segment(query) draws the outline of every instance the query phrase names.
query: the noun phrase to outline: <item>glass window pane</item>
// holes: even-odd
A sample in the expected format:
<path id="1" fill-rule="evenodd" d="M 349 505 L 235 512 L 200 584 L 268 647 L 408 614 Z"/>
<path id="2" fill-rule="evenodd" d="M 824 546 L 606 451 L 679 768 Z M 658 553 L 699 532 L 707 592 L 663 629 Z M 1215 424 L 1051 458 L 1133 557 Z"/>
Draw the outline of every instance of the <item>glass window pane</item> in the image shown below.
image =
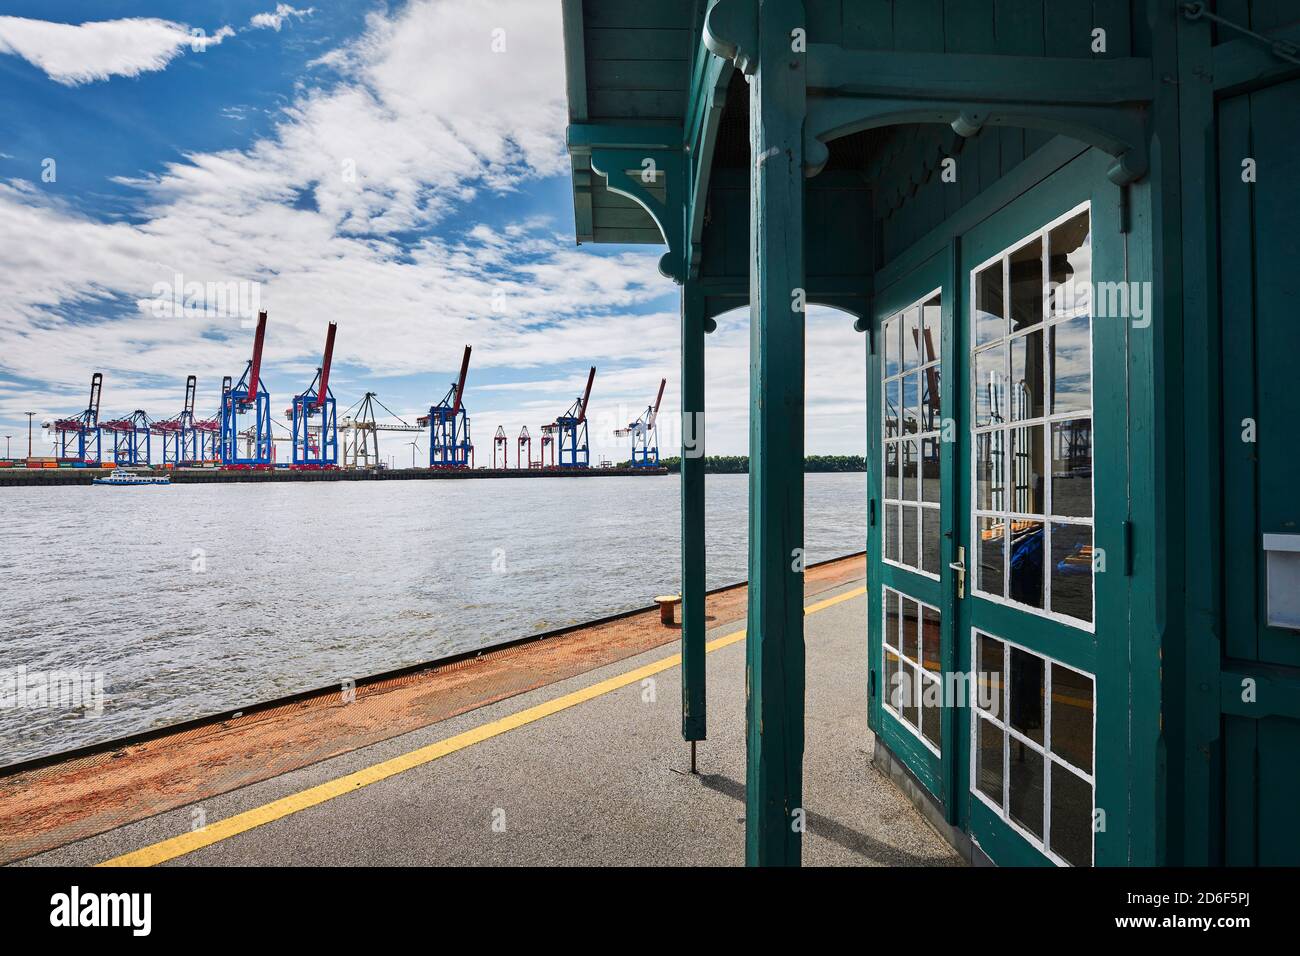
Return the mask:
<path id="1" fill-rule="evenodd" d="M 974 436 L 976 456 L 975 470 L 976 490 L 976 507 L 980 510 L 1005 510 L 1007 506 L 1005 491 L 1006 477 L 1006 456 L 1005 451 L 1007 432 L 1002 429 L 990 432 L 979 433 Z"/>
<path id="2" fill-rule="evenodd" d="M 1044 522 L 1014 519 L 1011 523 L 1011 537 L 1009 545 L 1009 569 L 1008 598 L 1036 608 L 1043 608 L 1044 588 L 1043 568 L 1044 532 Z"/>
<path id="3" fill-rule="evenodd" d="M 920 379 L 918 375 L 914 373 L 904 376 L 902 398 L 903 404 L 901 428 L 904 435 L 916 434 L 921 430 L 919 405 L 920 401 L 919 383 Z"/>
<path id="4" fill-rule="evenodd" d="M 884 499 L 897 500 L 900 492 L 899 484 L 900 480 L 899 453 L 900 445 L 896 441 L 885 445 L 884 487 L 883 492 Z"/>
<path id="5" fill-rule="evenodd" d="M 1051 751 L 1086 773 L 1092 774 L 1093 730 L 1093 681 L 1090 677 L 1053 662 L 1051 673 L 1052 690 L 1051 713 Z"/>
<path id="6" fill-rule="evenodd" d="M 975 427 L 1006 423 L 1008 419 L 1007 408 L 1007 396 L 1006 345 L 1002 344 L 976 354 L 974 371 L 975 387 Z"/>
<path id="7" fill-rule="evenodd" d="M 1070 517 L 1091 517 L 1093 508 L 1092 493 L 1092 421 L 1085 418 L 1053 423 L 1051 427 L 1052 467 L 1052 512 L 1056 515 Z"/>
<path id="8" fill-rule="evenodd" d="M 1050 849 L 1073 866 L 1090 866 L 1092 862 L 1092 844 L 1093 786 L 1058 764 L 1052 763 L 1050 831 Z"/>
<path id="9" fill-rule="evenodd" d="M 941 366 L 933 365 L 921 373 L 920 417 L 921 429 L 929 432 L 938 431 L 941 427 Z"/>
<path id="10" fill-rule="evenodd" d="M 919 545 L 918 506 L 904 504 L 902 508 L 902 547 L 900 562 L 907 566 L 915 568 L 919 567 Z"/>
<path id="11" fill-rule="evenodd" d="M 976 707 L 1001 719 L 1003 710 L 1004 667 L 1004 643 L 981 633 L 977 640 Z"/>
<path id="12" fill-rule="evenodd" d="M 893 379 L 885 384 L 885 405 L 883 418 L 885 439 L 901 436 L 902 409 L 901 398 L 902 382 L 898 379 Z"/>
<path id="13" fill-rule="evenodd" d="M 1049 349 L 1051 353 L 1051 414 L 1089 412 L 1092 406 L 1092 384 L 1090 330 L 1090 320 L 1087 314 L 1061 321 L 1050 327 L 1048 334 Z"/>
<path id="14" fill-rule="evenodd" d="M 1004 596 L 1005 538 L 1004 519 L 993 517 L 982 517 L 977 519 L 977 529 L 979 537 L 976 570 L 976 588 L 980 591 L 991 595 Z"/>
<path id="15" fill-rule="evenodd" d="M 924 679 L 921 706 L 921 729 L 924 737 L 937 747 L 942 748 L 942 738 L 941 723 L 942 707 L 941 686 L 937 680 Z"/>
<path id="16" fill-rule="evenodd" d="M 1036 239 L 1011 254 L 1009 262 L 1010 305 L 1011 330 L 1016 331 L 1030 327 L 1043 320 L 1042 239 Z"/>
<path id="17" fill-rule="evenodd" d="M 1051 610 L 1084 621 L 1091 621 L 1093 617 L 1093 564 L 1092 531 L 1091 526 L 1052 523 Z"/>
<path id="18" fill-rule="evenodd" d="M 976 781 L 978 790 L 988 797 L 1000 809 L 1003 805 L 1003 730 L 986 719 L 977 718 L 977 727 Z"/>
<path id="19" fill-rule="evenodd" d="M 885 557 L 895 562 L 899 561 L 901 553 L 900 541 L 901 521 L 899 510 L 900 505 L 885 505 L 882 510 L 885 520 Z"/>
<path id="20" fill-rule="evenodd" d="M 883 644 L 897 649 L 899 645 L 900 624 L 901 620 L 900 607 L 900 598 L 898 593 L 886 587 L 884 593 L 885 600 Z"/>
<path id="21" fill-rule="evenodd" d="M 902 323 L 902 339 L 903 367 L 905 371 L 915 368 L 919 363 L 919 336 L 920 308 L 911 308 L 904 313 Z"/>
<path id="22" fill-rule="evenodd" d="M 902 669 L 907 678 L 903 714 L 904 720 L 915 728 L 920 729 L 920 705 L 922 689 L 919 682 L 919 671 L 915 666 L 904 663 Z"/>
<path id="23" fill-rule="evenodd" d="M 885 649 L 885 662 L 884 685 L 885 690 L 884 703 L 896 713 L 901 713 L 901 693 L 899 675 L 900 662 L 898 657 L 893 651 Z"/>
<path id="24" fill-rule="evenodd" d="M 1017 513 L 1036 515 L 1045 514 L 1044 479 L 1045 473 L 1043 443 L 1044 425 L 1020 426 L 1011 430 L 1011 485 L 1012 493 L 1011 510 Z"/>
<path id="25" fill-rule="evenodd" d="M 884 352 L 885 356 L 885 377 L 897 375 L 900 370 L 899 331 L 900 322 L 898 318 L 892 318 L 883 323 L 882 330 L 885 342 Z"/>
<path id="26" fill-rule="evenodd" d="M 1015 420 L 1039 418 L 1044 414 L 1043 332 L 1039 330 L 1010 340 L 1011 352 L 1011 417 Z"/>
<path id="27" fill-rule="evenodd" d="M 1003 263 L 999 260 L 977 274 L 975 284 L 975 345 L 980 345 L 999 339 L 1005 335 L 1005 314 L 1003 298 Z"/>
<path id="28" fill-rule="evenodd" d="M 1044 687 L 1045 659 L 1014 646 L 1010 646 L 1010 723 L 1012 727 L 1029 739 L 1040 745 L 1044 744 Z"/>
<path id="29" fill-rule="evenodd" d="M 1091 255 L 1088 210 L 1052 229 L 1049 236 L 1049 286 L 1051 290 L 1051 308 L 1053 315 L 1086 315 L 1090 312 L 1091 289 Z"/>
<path id="30" fill-rule="evenodd" d="M 922 524 L 921 549 L 922 549 L 921 570 L 934 574 L 939 574 L 940 558 L 940 510 L 935 508 L 921 508 Z"/>
<path id="31" fill-rule="evenodd" d="M 921 357 L 923 362 L 934 362 L 941 359 L 941 297 L 936 295 L 922 306 L 922 350 Z"/>
<path id="32" fill-rule="evenodd" d="M 903 656 L 914 662 L 919 661 L 919 634 L 918 603 L 903 597 L 902 602 L 902 639 L 901 649 Z"/>
<path id="33" fill-rule="evenodd" d="M 938 503 L 940 499 L 941 488 L 940 483 L 940 442 L 934 437 L 923 439 L 921 443 L 921 501 Z"/>
<path id="34" fill-rule="evenodd" d="M 922 664 L 925 669 L 932 672 L 941 672 L 942 668 L 941 659 L 941 639 L 940 616 L 938 611 L 923 605 L 921 623 L 921 640 Z"/>
<path id="35" fill-rule="evenodd" d="M 902 442 L 902 457 L 901 461 L 902 483 L 901 499 L 908 502 L 914 502 L 918 500 L 918 493 L 919 443 L 915 438 Z"/>
<path id="36" fill-rule="evenodd" d="M 1044 759 L 1042 755 L 1013 737 L 1009 740 L 1008 769 L 1009 782 L 1007 811 L 1010 817 L 1026 830 L 1041 840 L 1043 833 L 1044 799 Z"/>

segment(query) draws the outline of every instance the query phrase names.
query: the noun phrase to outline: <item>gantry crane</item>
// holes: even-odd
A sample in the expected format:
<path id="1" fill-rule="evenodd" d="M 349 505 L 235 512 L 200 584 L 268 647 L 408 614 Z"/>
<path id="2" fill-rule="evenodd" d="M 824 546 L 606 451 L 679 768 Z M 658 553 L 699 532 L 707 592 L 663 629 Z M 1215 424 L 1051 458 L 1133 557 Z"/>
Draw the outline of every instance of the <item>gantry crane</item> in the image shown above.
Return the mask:
<path id="1" fill-rule="evenodd" d="M 557 418 L 549 428 L 556 434 L 558 442 L 558 467 L 583 468 L 589 467 L 590 455 L 588 440 L 587 412 L 590 395 L 597 367 L 591 366 L 584 392 L 565 413 Z"/>
<path id="2" fill-rule="evenodd" d="M 327 325 L 327 336 L 322 363 L 307 390 L 294 397 L 292 407 L 286 410 L 286 416 L 291 418 L 292 426 L 293 468 L 334 468 L 338 466 L 338 439 L 336 403 L 328 384 L 337 325 L 334 321 Z M 312 423 L 319 415 L 319 424 Z"/>
<path id="3" fill-rule="evenodd" d="M 374 392 L 367 392 L 361 401 L 345 411 L 339 427 L 343 437 L 342 451 L 344 467 L 349 469 L 378 467 L 380 463 L 377 435 L 379 431 L 418 433 L 424 430 L 421 426 L 408 424 L 383 404 Z M 375 404 L 402 423 L 398 425 L 377 422 L 374 410 Z M 355 415 L 351 415 L 352 409 L 356 409 Z"/>
<path id="4" fill-rule="evenodd" d="M 534 467 L 531 457 L 531 437 L 527 426 L 524 425 L 516 441 L 517 453 L 517 469 L 526 469 Z"/>
<path id="5" fill-rule="evenodd" d="M 429 414 L 418 419 L 419 425 L 430 428 L 429 467 L 434 468 L 462 468 L 473 467 L 473 446 L 470 435 L 470 421 L 463 403 L 464 391 L 472 347 L 466 344 L 458 379 L 439 403 L 430 407 Z"/>
<path id="6" fill-rule="evenodd" d="M 153 430 L 162 440 L 162 463 L 165 468 L 197 463 L 202 460 L 201 437 L 204 433 L 199 430 L 194 415 L 197 386 L 196 375 L 187 376 L 184 404 L 181 411 L 171 418 L 153 422 Z"/>
<path id="7" fill-rule="evenodd" d="M 498 450 L 500 451 L 502 463 L 500 468 L 508 468 L 508 454 L 509 440 L 503 426 L 498 426 L 493 441 L 493 470 L 497 469 Z"/>
<path id="8" fill-rule="evenodd" d="M 615 431 L 615 435 L 621 437 L 632 436 L 632 449 L 631 466 L 636 467 L 653 467 L 658 466 L 659 456 L 655 423 L 666 384 L 666 379 L 662 379 L 653 405 L 648 406 L 645 413 L 626 427 Z"/>
<path id="9" fill-rule="evenodd" d="M 116 465 L 125 466 L 149 466 L 151 462 L 150 456 L 151 446 L 150 437 L 155 424 L 145 411 L 138 409 L 128 416 L 103 422 L 99 426 L 113 436 L 113 460 Z"/>
<path id="10" fill-rule="evenodd" d="M 225 467 L 271 467 L 273 460 L 270 408 L 270 399 L 260 380 L 261 361 L 267 321 L 267 312 L 259 312 L 251 360 L 238 383 L 233 388 L 223 388 L 221 414 L 220 460 Z M 244 455 L 240 455 L 239 438 L 244 430 L 252 431 L 252 440 Z M 251 412 L 253 420 L 250 425 L 243 425 L 244 419 Z"/>
<path id="11" fill-rule="evenodd" d="M 46 428 L 54 427 L 57 437 L 58 458 L 62 460 L 77 461 L 98 465 L 102 457 L 102 435 L 98 419 L 99 415 L 102 384 L 102 373 L 96 372 L 92 375 L 90 398 L 87 409 L 75 417 L 57 420 L 52 423 L 44 423 Z"/>

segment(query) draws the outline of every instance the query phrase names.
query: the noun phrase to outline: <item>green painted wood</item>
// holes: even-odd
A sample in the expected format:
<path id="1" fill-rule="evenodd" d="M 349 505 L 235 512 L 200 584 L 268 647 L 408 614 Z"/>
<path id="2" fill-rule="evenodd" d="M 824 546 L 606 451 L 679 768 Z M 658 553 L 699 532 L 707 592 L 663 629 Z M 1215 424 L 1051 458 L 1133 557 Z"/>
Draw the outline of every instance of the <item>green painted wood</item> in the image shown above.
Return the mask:
<path id="1" fill-rule="evenodd" d="M 605 29 L 589 26 L 586 30 L 586 39 L 589 61 L 604 59 L 625 60 L 646 59 L 650 60 L 677 59 L 687 62 L 693 47 L 694 39 L 690 31 L 685 29 Z"/>
<path id="2" fill-rule="evenodd" d="M 641 0 L 588 0 L 583 4 L 589 28 L 636 30 L 649 29 L 669 29 L 687 27 L 693 24 L 695 0 L 657 0 L 653 3 L 646 3 Z"/>
<path id="3" fill-rule="evenodd" d="M 685 91 L 640 90 L 612 90 L 590 89 L 588 96 L 589 113 L 594 120 L 627 120 L 656 119 L 679 122 L 687 107 L 687 99 Z"/>
<path id="4" fill-rule="evenodd" d="M 1012 54 L 1042 55 L 1044 45 L 1044 23 L 1043 0 L 995 0 L 995 18 L 997 42 L 1000 50 Z"/>
<path id="5" fill-rule="evenodd" d="M 901 3 L 895 1 L 893 9 L 893 27 L 894 49 L 901 51 L 942 52 L 944 48 L 944 0 L 906 0 Z"/>
<path id="6" fill-rule="evenodd" d="M 683 91 L 687 89 L 690 77 L 681 60 L 649 60 L 645 59 L 629 60 L 602 59 L 591 61 L 587 67 L 588 84 L 591 88 L 605 91 L 620 90 L 640 90 Z"/>
<path id="7" fill-rule="evenodd" d="M 1048 0 L 1043 5 L 1043 15 L 1044 53 L 1050 57 L 1070 57 L 1093 58 L 1091 30 L 1097 25 L 1091 3 L 1068 0 Z"/>
<path id="8" fill-rule="evenodd" d="M 865 50 L 892 49 L 894 41 L 892 0 L 858 0 L 843 4 L 842 13 L 843 42 L 846 47 Z"/>
<path id="9" fill-rule="evenodd" d="M 792 309 L 795 290 L 804 288 L 803 122 L 806 106 L 804 57 L 791 53 L 790 34 L 806 22 L 801 0 L 765 0 L 757 9 L 756 71 L 751 79 L 751 148 L 755 157 L 751 222 L 751 383 L 748 635 L 746 642 L 747 730 L 746 860 L 749 865 L 797 865 L 801 862 L 802 774 L 804 726 L 803 576 L 804 316 Z"/>
<path id="10" fill-rule="evenodd" d="M 1174 357 L 1181 367 L 1184 388 L 1171 399 L 1180 411 L 1182 461 L 1178 462 L 1184 490 L 1178 520 L 1182 523 L 1181 548 L 1174 556 L 1170 574 L 1183 583 L 1182 640 L 1167 642 L 1166 652 L 1171 681 L 1175 684 L 1179 710 L 1167 718 L 1171 737 L 1170 792 L 1176 801 L 1178 864 L 1211 865 L 1222 859 L 1222 748 L 1218 691 L 1223 616 L 1222 511 L 1222 454 L 1217 436 L 1222 434 L 1222 371 L 1219 357 L 1222 344 L 1217 314 L 1219 259 L 1217 216 L 1213 196 L 1203 189 L 1217 180 L 1213 159 L 1215 115 L 1212 88 L 1200 78 L 1212 70 L 1211 34 L 1207 25 L 1174 18 L 1178 42 L 1180 178 L 1183 183 L 1181 217 L 1183 286 L 1181 292 L 1181 354 Z"/>
<path id="11" fill-rule="evenodd" d="M 682 645 L 682 736 L 688 742 L 705 740 L 707 731 L 705 646 L 707 640 L 706 603 L 706 512 L 703 426 L 705 406 L 705 295 L 698 281 L 688 280 L 683 284 L 681 304 L 681 387 L 682 435 L 680 481 L 681 511 Z"/>
<path id="12" fill-rule="evenodd" d="M 981 53 L 996 49 L 997 41 L 994 20 L 994 0 L 945 0 L 943 21 L 945 50 L 950 53 Z"/>
<path id="13" fill-rule="evenodd" d="M 1222 96 L 1245 92 L 1269 83 L 1292 79 L 1300 75 L 1300 66 L 1281 59 L 1273 54 L 1269 48 L 1251 39 L 1243 38 L 1219 44 L 1213 48 L 1213 74 L 1215 89 Z M 1300 47 L 1300 23 L 1269 32 L 1271 36 Z"/>

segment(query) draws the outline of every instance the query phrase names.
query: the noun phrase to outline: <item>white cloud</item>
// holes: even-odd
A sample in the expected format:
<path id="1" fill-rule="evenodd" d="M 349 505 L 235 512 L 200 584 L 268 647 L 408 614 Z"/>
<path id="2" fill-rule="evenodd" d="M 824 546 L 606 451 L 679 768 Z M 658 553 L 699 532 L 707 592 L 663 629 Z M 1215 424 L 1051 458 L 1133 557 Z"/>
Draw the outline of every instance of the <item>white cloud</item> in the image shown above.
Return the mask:
<path id="1" fill-rule="evenodd" d="M 84 23 L 77 25 L 0 15 L 0 52 L 19 56 L 41 69 L 54 81 L 71 86 L 106 80 L 113 76 L 137 76 L 142 73 L 162 70 L 176 57 L 188 50 L 198 53 L 218 44 L 235 32 L 225 25 L 210 36 L 184 24 L 156 18 L 135 18 Z"/>
<path id="2" fill-rule="evenodd" d="M 429 373 L 455 368 L 463 343 L 474 344 L 469 401 L 478 442 L 487 452 L 497 423 L 511 434 L 553 418 L 576 397 L 587 363 L 598 364 L 591 436 L 594 449 L 613 458 L 627 451 L 611 431 L 640 415 L 664 375 L 670 380 L 659 421 L 679 422 L 676 288 L 658 274 L 659 247 L 614 256 L 575 246 L 567 224 L 528 219 L 494 228 L 484 225 L 411 243 L 409 233 L 434 227 L 483 191 L 507 192 L 566 171 L 562 33 L 557 4 L 520 0 L 419 0 L 394 13 L 372 13 L 363 36 L 327 57 L 331 82 L 306 83 L 273 132 L 244 149 L 189 155 L 131 183 L 142 199 L 131 220 L 104 222 L 53 200 L 38 182 L 0 182 L 0 422 L 26 423 L 21 411 L 33 407 L 50 416 L 82 408 L 90 371 L 105 371 L 105 409 L 173 413 L 185 375 L 196 374 L 211 403 L 221 376 L 241 373 L 252 334 L 231 319 L 155 317 L 149 307 L 155 284 L 182 273 L 187 280 L 261 282 L 261 305 L 271 313 L 266 367 L 277 402 L 317 365 L 327 319 L 340 322 L 334 391 L 341 400 L 375 387 L 387 376 L 427 376 L 428 407 L 447 387 Z M 809 450 L 858 452 L 862 447 L 862 342 L 845 316 L 814 310 L 809 317 Z M 710 452 L 744 453 L 747 442 L 748 328 L 745 313 L 731 313 L 708 342 Z M 126 315 L 86 322 L 86 307 L 109 301 L 127 304 Z M 39 389 L 20 390 L 2 381 L 6 375 L 43 382 Z M 507 53 L 491 53 L 495 29 L 505 29 Z M 479 388 L 494 377 L 521 384 L 519 388 Z"/>
<path id="3" fill-rule="evenodd" d="M 268 28 L 279 32 L 284 22 L 291 17 L 302 19 L 315 12 L 315 8 L 297 9 L 288 4 L 278 3 L 274 11 L 256 14 L 249 20 L 250 28 L 255 29 Z"/>

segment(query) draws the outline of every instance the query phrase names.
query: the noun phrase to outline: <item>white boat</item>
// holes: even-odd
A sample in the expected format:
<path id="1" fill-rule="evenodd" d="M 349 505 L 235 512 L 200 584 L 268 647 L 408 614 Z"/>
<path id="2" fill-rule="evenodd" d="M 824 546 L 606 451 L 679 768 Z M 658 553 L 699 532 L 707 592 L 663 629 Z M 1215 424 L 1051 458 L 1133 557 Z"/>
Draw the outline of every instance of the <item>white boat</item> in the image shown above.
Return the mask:
<path id="1" fill-rule="evenodd" d="M 170 485 L 171 479 L 169 475 L 142 475 L 119 470 L 108 476 L 92 478 L 92 484 L 101 485 L 125 486 L 144 485 Z"/>

